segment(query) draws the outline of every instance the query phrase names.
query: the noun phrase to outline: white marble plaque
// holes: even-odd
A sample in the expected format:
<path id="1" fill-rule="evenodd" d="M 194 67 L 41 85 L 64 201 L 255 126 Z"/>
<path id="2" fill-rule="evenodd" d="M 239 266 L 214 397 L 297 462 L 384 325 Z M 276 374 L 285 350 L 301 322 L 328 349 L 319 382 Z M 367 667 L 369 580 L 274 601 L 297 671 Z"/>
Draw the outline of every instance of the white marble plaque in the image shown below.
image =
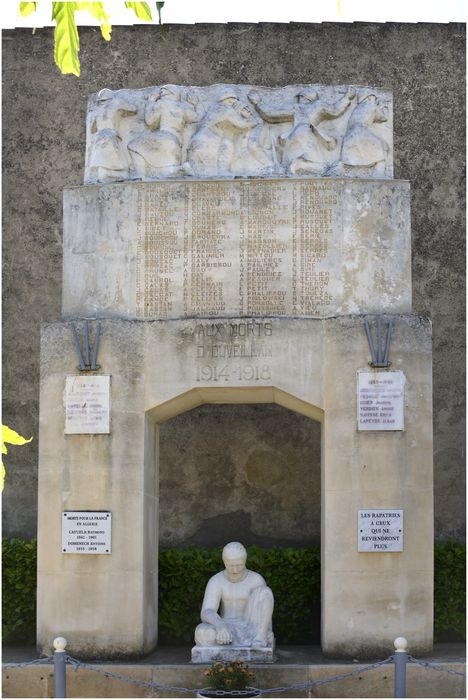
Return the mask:
<path id="1" fill-rule="evenodd" d="M 73 375 L 66 377 L 65 398 L 65 434 L 108 434 L 110 430 L 110 375 L 89 376 Z"/>
<path id="2" fill-rule="evenodd" d="M 362 370 L 357 373 L 358 392 L 357 390 L 358 430 L 362 431 L 377 430 L 395 431 L 404 429 L 404 391 L 405 377 L 402 371 L 368 371 Z"/>
<path id="3" fill-rule="evenodd" d="M 358 510 L 358 552 L 399 552 L 403 551 L 403 510 L 375 509 L 370 510 Z"/>
<path id="4" fill-rule="evenodd" d="M 62 553 L 68 553 L 91 554 L 111 554 L 111 533 L 112 513 L 105 511 L 67 511 L 62 513 Z"/>

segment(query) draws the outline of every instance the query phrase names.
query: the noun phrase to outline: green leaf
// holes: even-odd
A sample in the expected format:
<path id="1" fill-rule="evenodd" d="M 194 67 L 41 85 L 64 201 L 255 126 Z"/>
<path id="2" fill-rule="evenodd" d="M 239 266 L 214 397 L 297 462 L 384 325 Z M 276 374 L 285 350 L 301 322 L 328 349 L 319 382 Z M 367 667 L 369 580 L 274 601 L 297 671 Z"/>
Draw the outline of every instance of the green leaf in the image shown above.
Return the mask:
<path id="1" fill-rule="evenodd" d="M 112 26 L 110 23 L 110 17 L 105 11 L 103 2 L 76 2 L 77 10 L 88 10 L 92 16 L 100 22 L 101 34 L 106 41 L 110 41 L 111 37 Z"/>
<path id="2" fill-rule="evenodd" d="M 156 8 L 158 13 L 159 23 L 162 26 L 161 11 L 165 3 L 163 2 L 165 1 L 160 1 L 156 2 Z"/>
<path id="3" fill-rule="evenodd" d="M 16 445 L 23 445 L 31 441 L 33 438 L 27 439 L 18 434 L 18 433 L 7 426 L 2 424 L 2 454 L 8 454 L 8 450 L 5 443 Z M 1 489 L 3 492 L 5 481 L 5 477 L 6 473 L 4 465 L 2 460 L 1 479 Z"/>
<path id="4" fill-rule="evenodd" d="M 52 2 L 52 17 L 56 22 L 54 59 L 62 74 L 69 74 L 80 75 L 80 64 L 78 56 L 79 50 L 79 39 L 75 16 L 75 11 L 77 8 L 77 3 L 73 2 Z"/>
<path id="5" fill-rule="evenodd" d="M 36 11 L 37 7 L 37 2 L 20 2 L 19 5 L 19 11 L 21 16 L 27 17 L 31 14 Z"/>
<path id="6" fill-rule="evenodd" d="M 129 9 L 133 10 L 138 18 L 144 21 L 152 21 L 152 15 L 151 10 L 147 2 L 125 2 L 125 6 Z M 158 4 L 156 5 L 165 3 L 155 3 Z"/>
<path id="7" fill-rule="evenodd" d="M 6 443 L 16 445 L 23 445 L 31 441 L 32 438 L 27 439 L 18 434 L 17 432 L 7 426 L 2 424 L 2 454 L 8 454 L 7 450 Z"/>

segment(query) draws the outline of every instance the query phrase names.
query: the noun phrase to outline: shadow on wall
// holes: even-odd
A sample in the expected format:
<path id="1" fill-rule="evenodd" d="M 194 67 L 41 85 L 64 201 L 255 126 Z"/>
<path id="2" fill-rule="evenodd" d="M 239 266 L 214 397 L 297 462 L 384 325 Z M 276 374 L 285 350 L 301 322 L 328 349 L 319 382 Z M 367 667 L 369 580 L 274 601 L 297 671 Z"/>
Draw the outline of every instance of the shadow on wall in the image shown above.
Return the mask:
<path id="1" fill-rule="evenodd" d="M 245 545 L 276 546 L 306 546 L 320 543 L 320 423 L 275 404 L 202 405 L 160 425 L 160 547 L 220 546 L 231 540 L 241 540 Z"/>

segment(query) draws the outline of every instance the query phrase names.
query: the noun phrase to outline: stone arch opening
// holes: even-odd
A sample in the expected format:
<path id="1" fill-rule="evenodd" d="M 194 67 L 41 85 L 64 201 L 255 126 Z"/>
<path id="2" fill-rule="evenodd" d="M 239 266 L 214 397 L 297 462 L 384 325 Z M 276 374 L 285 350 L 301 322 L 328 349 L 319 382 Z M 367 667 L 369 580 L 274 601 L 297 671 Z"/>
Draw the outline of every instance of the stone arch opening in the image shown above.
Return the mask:
<path id="1" fill-rule="evenodd" d="M 213 388 L 189 391 L 149 411 L 150 423 L 155 425 L 155 478 L 158 482 L 159 529 L 158 548 L 211 547 L 221 546 L 230 540 L 240 540 L 247 546 L 255 544 L 261 547 L 302 547 L 320 545 L 321 531 L 321 440 L 323 417 L 322 410 L 274 387 L 224 389 Z M 320 644 L 320 602 L 315 601 L 309 628 L 303 641 Z"/>
<path id="2" fill-rule="evenodd" d="M 229 540 L 241 540 L 245 545 L 274 546 L 302 546 L 319 545 L 320 539 L 320 423 L 276 404 L 205 404 L 159 424 L 159 541 L 162 548 L 194 546 L 206 547 L 219 546 Z"/>

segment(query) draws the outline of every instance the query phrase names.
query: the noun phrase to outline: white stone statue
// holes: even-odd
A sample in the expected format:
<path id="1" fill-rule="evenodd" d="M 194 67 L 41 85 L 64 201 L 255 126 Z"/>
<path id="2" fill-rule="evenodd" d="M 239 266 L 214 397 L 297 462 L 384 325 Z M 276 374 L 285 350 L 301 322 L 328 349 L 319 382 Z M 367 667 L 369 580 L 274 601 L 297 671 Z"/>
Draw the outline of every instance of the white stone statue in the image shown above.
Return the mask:
<path id="1" fill-rule="evenodd" d="M 180 173 L 183 157 L 185 129 L 186 125 L 194 124 L 199 120 L 192 104 L 181 98 L 181 87 L 173 85 L 163 85 L 159 91 L 148 96 L 145 111 L 145 123 L 150 130 L 142 132 L 129 141 L 128 148 L 132 154 L 136 176 L 146 179 L 174 176 Z"/>
<path id="2" fill-rule="evenodd" d="M 374 124 L 388 121 L 388 108 L 375 94 L 367 94 L 360 98 L 348 121 L 347 131 L 343 140 L 339 165 L 333 169 L 331 174 L 338 176 L 349 176 L 386 177 L 385 168 L 389 153 L 389 147 L 385 140 L 378 135 L 373 128 Z"/>
<path id="3" fill-rule="evenodd" d="M 91 149 L 89 160 L 89 167 L 92 179 L 99 182 L 111 182 L 130 178 L 131 163 L 126 149 L 119 134 L 119 129 L 122 118 L 136 114 L 138 110 L 134 105 L 122 98 L 119 94 L 108 89 L 102 89 L 97 96 L 98 109 L 91 123 L 91 132 L 92 136 Z"/>
<path id="4" fill-rule="evenodd" d="M 246 568 L 247 551 L 240 542 L 231 542 L 224 547 L 222 556 L 225 569 L 212 577 L 207 584 L 201 611 L 201 622 L 195 630 L 195 639 L 196 645 L 192 650 L 192 661 L 205 662 L 217 657 L 226 659 L 239 658 L 263 661 L 273 661 L 274 638 L 272 627 L 272 616 L 274 604 L 272 592 L 261 575 Z M 258 653 L 252 654 L 255 649 Z"/>

